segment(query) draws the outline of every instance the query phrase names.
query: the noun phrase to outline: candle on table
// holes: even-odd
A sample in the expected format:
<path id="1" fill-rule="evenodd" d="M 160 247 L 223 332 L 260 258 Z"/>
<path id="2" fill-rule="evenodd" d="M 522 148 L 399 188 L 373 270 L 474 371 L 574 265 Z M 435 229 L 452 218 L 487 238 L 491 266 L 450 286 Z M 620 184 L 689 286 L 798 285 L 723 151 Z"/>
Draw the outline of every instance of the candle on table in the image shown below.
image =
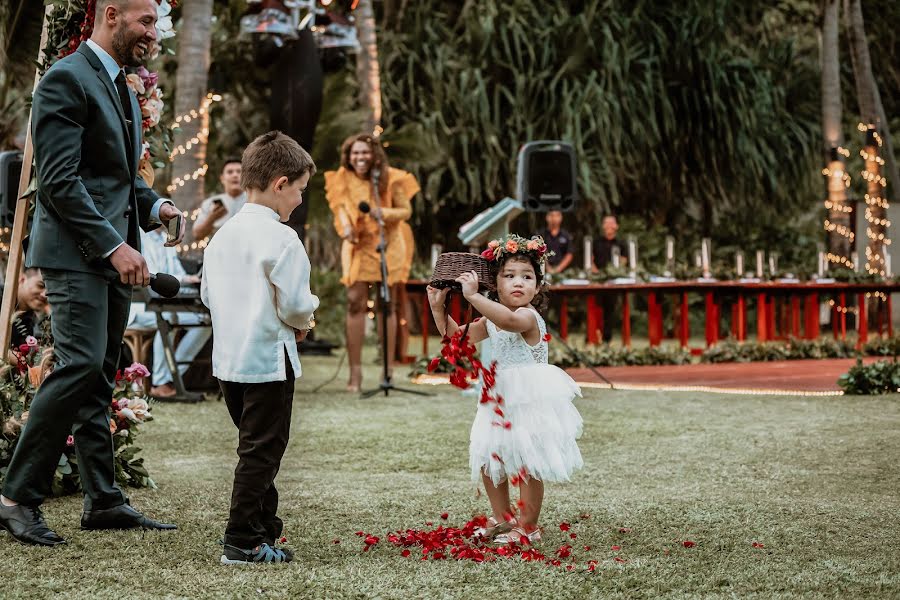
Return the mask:
<path id="1" fill-rule="evenodd" d="M 756 250 L 756 278 L 762 278 L 763 276 L 764 251 L 760 250 Z"/>
<path id="2" fill-rule="evenodd" d="M 618 268 L 620 263 L 620 250 L 617 244 L 611 247 L 611 261 L 613 268 Z"/>
<path id="3" fill-rule="evenodd" d="M 735 255 L 735 265 L 736 277 L 739 278 L 743 277 L 744 273 L 744 256 L 742 251 L 737 251 Z"/>
<path id="4" fill-rule="evenodd" d="M 818 255 L 818 266 L 817 273 L 819 278 L 824 278 L 825 274 L 826 262 L 825 252 L 819 250 Z"/>
<path id="5" fill-rule="evenodd" d="M 637 264 L 637 249 L 636 242 L 634 238 L 629 238 L 628 243 L 628 266 L 631 273 L 633 274 L 636 272 Z"/>
<path id="6" fill-rule="evenodd" d="M 583 243 L 584 261 L 584 270 L 586 273 L 590 273 L 592 269 L 592 236 L 586 236 Z"/>
<path id="7" fill-rule="evenodd" d="M 710 273 L 710 250 L 711 240 L 708 238 L 703 238 L 701 242 L 701 259 L 702 263 L 701 265 L 704 278 L 705 277 L 709 277 Z"/>
<path id="8" fill-rule="evenodd" d="M 439 256 L 442 252 L 442 245 L 438 244 L 431 244 L 431 262 L 432 270 L 435 266 Z"/>

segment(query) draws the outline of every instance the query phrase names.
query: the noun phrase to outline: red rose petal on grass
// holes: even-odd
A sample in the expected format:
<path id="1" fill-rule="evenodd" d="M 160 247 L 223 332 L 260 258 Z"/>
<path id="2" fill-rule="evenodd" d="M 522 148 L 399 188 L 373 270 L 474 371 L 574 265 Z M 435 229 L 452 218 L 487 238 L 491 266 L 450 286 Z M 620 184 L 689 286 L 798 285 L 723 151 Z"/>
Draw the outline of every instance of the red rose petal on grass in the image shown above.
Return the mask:
<path id="1" fill-rule="evenodd" d="M 334 544 L 340 544 L 340 540 L 339 539 L 335 539 L 331 542 Z"/>
<path id="2" fill-rule="evenodd" d="M 589 573 L 590 572 L 594 572 L 597 566 L 598 562 L 597 560 L 589 560 L 587 563 Z"/>
<path id="3" fill-rule="evenodd" d="M 279 543 L 281 543 L 283 544 L 287 542 L 287 538 L 283 536 L 279 539 Z"/>
<path id="4" fill-rule="evenodd" d="M 359 536 L 363 536 L 366 534 L 362 531 L 358 531 L 354 534 L 356 535 Z"/>
<path id="5" fill-rule="evenodd" d="M 573 532 L 574 533 L 570 533 L 569 537 L 574 540 L 575 539 L 577 538 L 577 534 Z"/>
<path id="6" fill-rule="evenodd" d="M 405 549 L 401 551 L 401 556 L 405 557 L 409 557 L 411 553 L 410 550 L 406 549 Z"/>
<path id="7" fill-rule="evenodd" d="M 563 522 L 559 525 L 560 530 L 564 532 L 569 531 L 570 527 L 569 523 Z"/>
<path id="8" fill-rule="evenodd" d="M 574 566 L 572 565 L 567 565 L 566 569 L 569 571 L 572 571 L 574 568 Z"/>
<path id="9" fill-rule="evenodd" d="M 682 545 L 686 548 L 691 548 L 695 546 L 695 542 L 688 540 L 682 542 Z"/>
<path id="10" fill-rule="evenodd" d="M 621 550 L 621 546 L 617 545 L 614 545 L 610 548 L 614 551 L 618 551 Z"/>
<path id="11" fill-rule="evenodd" d="M 566 544 L 557 549 L 556 553 L 559 558 L 566 558 L 570 556 L 572 547 L 568 544 Z"/>
<path id="12" fill-rule="evenodd" d="M 440 519 L 447 520 L 449 516 L 450 515 L 446 512 L 445 512 L 440 515 Z"/>
<path id="13" fill-rule="evenodd" d="M 425 522 L 425 525 L 428 526 L 432 526 L 433 524 L 433 522 L 432 521 L 429 521 Z"/>
<path id="14" fill-rule="evenodd" d="M 586 545 L 584 547 L 585 552 L 586 551 L 590 551 L 591 547 Z"/>
<path id="15" fill-rule="evenodd" d="M 755 548 L 762 548 L 766 547 L 762 543 L 754 541 L 752 544 L 752 547 Z"/>
<path id="16" fill-rule="evenodd" d="M 618 556 L 617 556 L 613 558 L 615 559 L 614 560 L 619 563 L 626 563 L 628 559 L 624 559 Z"/>
<path id="17" fill-rule="evenodd" d="M 622 527 L 620 528 L 619 529 L 619 533 L 628 533 L 632 532 L 632 529 L 630 528 Z"/>

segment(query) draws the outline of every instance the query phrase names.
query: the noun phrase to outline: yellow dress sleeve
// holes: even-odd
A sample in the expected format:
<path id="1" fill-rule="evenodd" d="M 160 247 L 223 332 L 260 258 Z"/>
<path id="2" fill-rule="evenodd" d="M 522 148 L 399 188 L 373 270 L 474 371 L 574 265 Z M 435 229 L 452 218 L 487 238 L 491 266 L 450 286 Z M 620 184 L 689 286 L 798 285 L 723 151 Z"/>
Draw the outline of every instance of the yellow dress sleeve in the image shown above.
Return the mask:
<path id="1" fill-rule="evenodd" d="M 408 220 L 412 215 L 411 199 L 420 191 L 420 187 L 414 176 L 410 173 L 398 169 L 390 168 L 390 178 L 388 191 L 391 197 L 392 205 L 390 208 L 382 208 L 382 214 L 386 223 L 390 223 Z"/>
<path id="2" fill-rule="evenodd" d="M 346 209 L 346 204 L 349 194 L 345 170 L 342 166 L 338 171 L 327 171 L 324 173 L 325 185 L 325 194 L 330 208 L 333 214 L 333 224 L 338 235 L 342 237 L 346 226 L 352 225 L 352 221 Z"/>

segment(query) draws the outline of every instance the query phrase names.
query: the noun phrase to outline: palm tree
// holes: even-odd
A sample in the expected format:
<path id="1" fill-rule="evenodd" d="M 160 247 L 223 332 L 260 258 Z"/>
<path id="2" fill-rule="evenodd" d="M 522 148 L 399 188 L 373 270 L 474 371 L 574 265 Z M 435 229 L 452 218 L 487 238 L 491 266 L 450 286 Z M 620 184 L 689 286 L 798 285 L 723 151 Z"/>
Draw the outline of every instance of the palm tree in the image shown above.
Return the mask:
<path id="1" fill-rule="evenodd" d="M 894 191 L 898 188 L 897 167 L 893 154 L 887 120 L 876 80 L 873 74 L 860 0 L 844 0 L 845 17 L 848 23 L 852 63 L 861 119 L 867 130 L 866 141 L 863 153 L 866 160 L 867 202 L 866 216 L 869 222 L 867 229 L 868 243 L 866 251 L 866 269 L 874 273 L 884 272 L 883 246 L 890 244 L 887 234 L 887 213 L 883 181 L 881 164 L 886 163 Z"/>
<path id="2" fill-rule="evenodd" d="M 171 197 L 179 208 L 190 211 L 198 207 L 204 198 L 204 182 L 209 116 L 205 109 L 208 89 L 213 0 L 191 0 L 184 3 L 178 37 L 175 109 L 176 118 L 185 117 L 178 124 L 180 129 L 175 131 L 174 140 L 175 152 L 173 164 L 173 184 L 180 182 L 172 191 Z"/>
<path id="3" fill-rule="evenodd" d="M 381 122 L 382 107 L 380 74 L 378 60 L 378 52 L 376 38 L 376 25 L 371 0 L 361 0 L 356 11 L 356 18 L 358 34 L 361 48 L 356 62 L 357 78 L 359 82 L 359 94 L 360 104 L 366 111 L 365 131 L 374 132 Z"/>
<path id="4" fill-rule="evenodd" d="M 821 87 L 822 119 L 825 150 L 827 155 L 825 172 L 827 179 L 828 198 L 825 203 L 829 213 L 826 222 L 828 255 L 830 262 L 848 267 L 852 240 L 850 230 L 852 207 L 847 204 L 846 185 L 849 180 L 841 153 L 843 144 L 839 52 L 839 0 L 825 0 L 823 11 L 821 53 Z"/>
<path id="5" fill-rule="evenodd" d="M 12 146 L 17 136 L 24 128 L 27 118 L 27 99 L 33 83 L 35 71 L 34 60 L 38 53 L 44 10 L 43 3 L 28 0 L 9 0 L 0 4 L 0 150 Z"/>

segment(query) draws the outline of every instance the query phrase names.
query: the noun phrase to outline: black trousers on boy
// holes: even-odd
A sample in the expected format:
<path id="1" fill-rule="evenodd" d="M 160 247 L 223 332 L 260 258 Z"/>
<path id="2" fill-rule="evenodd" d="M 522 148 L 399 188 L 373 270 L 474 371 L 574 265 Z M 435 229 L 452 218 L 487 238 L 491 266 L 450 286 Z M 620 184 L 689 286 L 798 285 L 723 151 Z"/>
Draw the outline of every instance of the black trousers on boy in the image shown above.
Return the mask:
<path id="1" fill-rule="evenodd" d="M 245 549 L 254 548 L 262 543 L 273 545 L 281 535 L 284 523 L 277 517 L 278 495 L 274 482 L 289 439 L 294 384 L 295 382 L 290 362 L 286 359 L 286 380 L 260 383 L 219 382 L 232 420 L 239 429 L 238 462 L 235 471 L 230 513 L 224 537 L 225 544 Z"/>

